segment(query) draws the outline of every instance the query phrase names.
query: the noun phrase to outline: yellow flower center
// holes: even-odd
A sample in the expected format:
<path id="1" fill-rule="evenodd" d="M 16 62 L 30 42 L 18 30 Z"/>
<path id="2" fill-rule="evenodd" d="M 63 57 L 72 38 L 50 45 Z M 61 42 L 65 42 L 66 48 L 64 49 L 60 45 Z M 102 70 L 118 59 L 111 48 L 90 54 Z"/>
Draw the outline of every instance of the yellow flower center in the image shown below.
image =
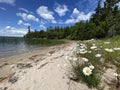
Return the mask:
<path id="1" fill-rule="evenodd" d="M 87 70 L 86 69 L 86 73 L 89 73 L 91 71 Z"/>

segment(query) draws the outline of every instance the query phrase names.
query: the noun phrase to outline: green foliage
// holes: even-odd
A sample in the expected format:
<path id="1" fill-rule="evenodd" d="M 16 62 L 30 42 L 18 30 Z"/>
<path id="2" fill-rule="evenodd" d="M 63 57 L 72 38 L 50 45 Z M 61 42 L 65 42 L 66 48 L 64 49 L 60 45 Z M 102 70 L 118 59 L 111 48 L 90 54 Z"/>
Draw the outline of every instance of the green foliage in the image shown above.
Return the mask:
<path id="1" fill-rule="evenodd" d="M 93 88 L 91 87 L 96 87 L 97 88 L 100 82 L 100 80 L 99 76 L 97 76 L 93 71 L 92 75 L 88 76 L 83 75 L 82 78 L 83 76 L 82 81 L 86 83 L 88 87 Z"/>
<path id="2" fill-rule="evenodd" d="M 48 39 L 50 40 L 44 39 L 25 39 L 25 42 L 30 45 L 39 45 L 50 46 L 60 44 L 66 43 L 66 41 L 64 40 L 52 40 Z"/>

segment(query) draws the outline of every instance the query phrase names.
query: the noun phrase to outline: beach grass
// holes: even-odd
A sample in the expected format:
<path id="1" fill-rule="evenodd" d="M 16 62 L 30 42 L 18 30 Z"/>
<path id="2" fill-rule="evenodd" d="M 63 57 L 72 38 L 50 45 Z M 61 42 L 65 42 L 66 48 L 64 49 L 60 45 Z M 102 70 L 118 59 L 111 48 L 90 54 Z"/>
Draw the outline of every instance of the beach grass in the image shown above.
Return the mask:
<path id="1" fill-rule="evenodd" d="M 72 72 L 74 77 L 79 81 L 86 83 L 87 86 L 91 88 L 98 88 L 100 84 L 100 80 L 104 72 L 109 68 L 116 69 L 116 72 L 119 76 L 120 74 L 120 36 L 114 36 L 116 37 L 102 39 L 98 40 L 93 39 L 89 40 L 81 41 L 78 42 L 78 46 L 76 48 L 74 52 L 74 58 L 72 57 L 70 61 L 72 67 L 71 72 Z M 92 66 L 92 70 L 91 68 Z M 74 59 L 75 58 L 77 59 Z"/>

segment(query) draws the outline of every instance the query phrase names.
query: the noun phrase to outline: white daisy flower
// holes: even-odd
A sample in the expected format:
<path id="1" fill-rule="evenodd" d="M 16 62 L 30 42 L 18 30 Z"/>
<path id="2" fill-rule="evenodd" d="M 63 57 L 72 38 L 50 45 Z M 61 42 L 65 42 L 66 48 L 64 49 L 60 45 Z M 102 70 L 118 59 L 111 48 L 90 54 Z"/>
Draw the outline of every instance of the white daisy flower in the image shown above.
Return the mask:
<path id="1" fill-rule="evenodd" d="M 117 77 L 120 76 L 116 73 L 112 74 Z"/>
<path id="2" fill-rule="evenodd" d="M 101 54 L 96 54 L 95 57 L 101 57 Z"/>
<path id="3" fill-rule="evenodd" d="M 90 61 L 86 58 L 82 58 L 83 61 L 87 62 Z"/>
<path id="4" fill-rule="evenodd" d="M 95 68 L 93 67 L 95 66 L 91 65 L 88 67 L 92 70 Z"/>
<path id="5" fill-rule="evenodd" d="M 113 49 L 111 49 L 105 48 L 105 51 L 109 52 L 113 52 Z"/>
<path id="6" fill-rule="evenodd" d="M 93 50 L 97 48 L 97 47 L 98 46 L 96 46 L 89 47 Z"/>
<path id="7" fill-rule="evenodd" d="M 91 41 L 94 41 L 94 39 L 91 39 Z"/>
<path id="8" fill-rule="evenodd" d="M 88 76 L 92 74 L 92 70 L 88 67 L 84 67 L 83 70 L 84 75 L 87 76 Z"/>
<path id="9" fill-rule="evenodd" d="M 88 52 L 86 51 L 80 51 L 80 54 L 84 54 Z"/>
<path id="10" fill-rule="evenodd" d="M 85 49 L 79 49 L 79 51 L 85 51 Z"/>
<path id="11" fill-rule="evenodd" d="M 92 51 L 88 51 L 88 53 L 92 53 Z"/>
<path id="12" fill-rule="evenodd" d="M 104 44 L 110 44 L 110 42 L 104 42 Z"/>
<path id="13" fill-rule="evenodd" d="M 93 44 L 93 46 L 96 46 L 96 44 Z"/>
<path id="14" fill-rule="evenodd" d="M 118 50 L 120 50 L 120 48 L 112 48 L 117 51 Z"/>

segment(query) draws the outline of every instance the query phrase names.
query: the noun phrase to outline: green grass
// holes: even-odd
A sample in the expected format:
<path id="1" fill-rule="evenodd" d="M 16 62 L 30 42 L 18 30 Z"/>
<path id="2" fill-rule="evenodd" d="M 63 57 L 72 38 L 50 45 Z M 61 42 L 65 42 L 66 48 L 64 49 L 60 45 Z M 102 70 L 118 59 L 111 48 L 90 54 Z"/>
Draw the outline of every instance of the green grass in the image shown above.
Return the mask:
<path id="1" fill-rule="evenodd" d="M 25 42 L 30 45 L 38 45 L 49 46 L 63 44 L 67 42 L 68 41 L 62 40 L 57 40 L 43 39 L 25 39 Z"/>
<path id="2" fill-rule="evenodd" d="M 69 61 L 71 62 L 72 70 L 72 71 L 76 77 L 77 79 L 78 77 L 78 81 L 81 81 L 87 84 L 90 88 L 95 87 L 99 87 L 100 79 L 102 75 L 108 67 L 109 68 L 113 68 L 112 65 L 114 65 L 115 66 L 117 70 L 116 72 L 119 74 L 120 74 L 120 50 L 116 50 L 113 48 L 120 48 L 120 36 L 116 36 L 112 38 L 107 38 L 99 40 L 94 40 L 80 41 L 78 42 L 79 46 L 77 48 L 75 55 L 78 59 L 77 61 Z M 93 65 L 95 68 L 90 76 L 85 76 L 82 70 L 83 70 L 83 68 L 87 66 L 88 67 L 89 65 Z M 81 57 L 82 58 L 86 58 L 90 61 L 86 62 L 82 61 Z M 107 48 L 113 50 L 113 52 L 111 52 L 104 50 Z M 91 48 L 93 45 L 94 44 L 97 48 L 95 49 L 91 49 Z M 102 56 L 100 57 L 96 57 L 96 54 L 100 54 Z M 91 53 L 89 53 L 87 52 L 91 51 Z M 82 53 L 80 52 L 85 52 L 87 53 Z M 106 43 L 107 41 L 107 45 Z M 82 50 L 84 51 L 81 51 Z"/>
<path id="3" fill-rule="evenodd" d="M 80 64 L 79 60 L 75 61 L 76 62 L 71 61 L 72 69 L 72 73 L 74 73 L 74 77 L 75 77 L 77 82 L 79 82 L 86 83 L 86 84 L 89 88 L 93 88 L 96 87 L 96 89 L 99 85 L 100 80 L 100 76 L 96 74 L 96 71 L 94 70 L 92 71 L 92 75 L 88 76 L 84 75 L 83 73 L 83 69 L 84 67 L 89 65 L 91 63 L 88 63 Z"/>

